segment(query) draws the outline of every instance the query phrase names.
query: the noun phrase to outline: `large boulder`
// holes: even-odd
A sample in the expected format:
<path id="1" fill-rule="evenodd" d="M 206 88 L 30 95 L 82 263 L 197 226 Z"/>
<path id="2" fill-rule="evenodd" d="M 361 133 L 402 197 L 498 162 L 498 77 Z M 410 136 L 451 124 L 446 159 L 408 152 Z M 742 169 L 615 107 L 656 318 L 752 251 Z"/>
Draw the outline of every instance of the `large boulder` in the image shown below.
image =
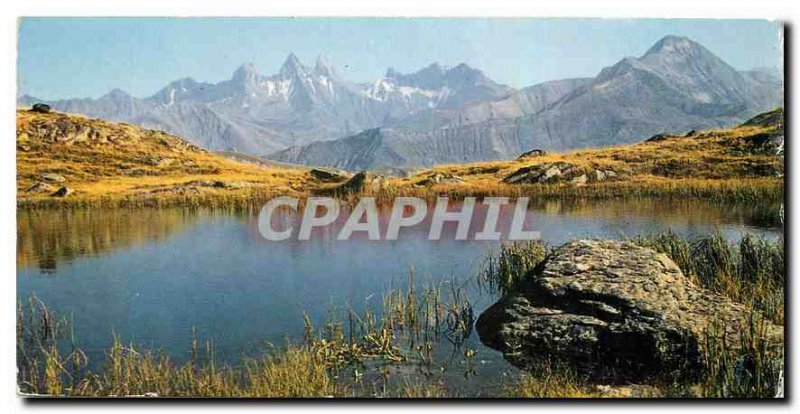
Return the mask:
<path id="1" fill-rule="evenodd" d="M 747 325 L 751 312 L 743 306 L 692 283 L 667 256 L 631 243 L 605 240 L 577 240 L 563 245 L 528 275 L 519 287 L 486 310 L 477 321 L 477 330 L 483 343 L 502 352 L 511 363 L 524 369 L 545 362 L 565 363 L 587 378 L 618 383 L 657 379 L 696 378 L 701 371 L 703 360 L 702 346 L 707 335 L 725 335 L 731 344 L 737 344 L 742 328 Z M 765 322 L 768 335 L 778 344 L 782 343 L 782 329 Z"/>

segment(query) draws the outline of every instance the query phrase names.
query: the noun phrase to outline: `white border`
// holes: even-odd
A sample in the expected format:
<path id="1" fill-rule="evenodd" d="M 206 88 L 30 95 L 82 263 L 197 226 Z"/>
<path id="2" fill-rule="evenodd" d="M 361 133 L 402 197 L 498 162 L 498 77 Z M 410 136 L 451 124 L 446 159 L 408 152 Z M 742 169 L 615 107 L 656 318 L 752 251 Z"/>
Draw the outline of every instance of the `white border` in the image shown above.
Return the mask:
<path id="1" fill-rule="evenodd" d="M 595 1 L 559 0 L 519 1 L 507 0 L 359 0 L 337 1 L 311 0 L 266 0 L 261 2 L 240 0 L 209 1 L 121 0 L 92 1 L 86 0 L 60 0 L 20 1 L 3 2 L 0 26 L 3 62 L 0 66 L 0 120 L 3 132 L 0 153 L 0 177 L 2 184 L 0 211 L 0 262 L 2 266 L 2 309 L 0 313 L 0 330 L 3 340 L 0 356 L 0 406 L 4 412 L 24 410 L 56 410 L 64 412 L 82 412 L 86 410 L 127 410 L 155 412 L 167 411 L 184 412 L 227 410 L 286 412 L 302 406 L 271 403 L 221 405 L 195 402 L 191 404 L 115 404 L 111 406 L 101 403 L 30 405 L 15 396 L 14 320 L 16 268 L 15 146 L 16 62 L 17 16 L 360 16 L 458 16 L 481 17 L 538 17 L 763 18 L 795 23 L 800 21 L 798 2 L 773 0 L 722 1 L 672 0 L 657 2 L 622 0 Z M 494 409 L 506 412 L 530 412 L 534 410 L 563 410 L 569 412 L 589 410 L 600 413 L 655 411 L 718 412 L 743 412 L 768 409 L 789 411 L 790 405 L 755 406 L 741 402 L 728 402 L 696 404 L 679 406 L 662 402 L 658 404 L 596 404 L 588 403 L 559 405 L 538 403 L 522 404 L 505 404 L 494 407 L 476 401 L 435 405 L 381 404 L 304 404 L 301 408 L 340 412 L 361 411 L 402 412 L 412 409 L 422 412 L 476 412 Z M 794 352 L 790 371 L 790 395 L 798 399 L 798 355 Z M 797 316 L 798 283 L 794 280 L 789 318 L 793 322 Z M 798 254 L 790 252 L 790 276 L 797 275 Z M 794 188 L 789 217 L 797 217 L 798 193 Z M 789 164 L 798 159 L 799 144 L 790 144 Z M 788 114 L 791 126 L 797 112 L 792 105 Z M 798 344 L 795 329 L 791 329 L 790 345 Z M 792 67 L 791 79 L 796 79 L 797 69 Z M 794 226 L 786 232 L 795 234 Z M 796 136 L 789 133 L 790 140 Z"/>

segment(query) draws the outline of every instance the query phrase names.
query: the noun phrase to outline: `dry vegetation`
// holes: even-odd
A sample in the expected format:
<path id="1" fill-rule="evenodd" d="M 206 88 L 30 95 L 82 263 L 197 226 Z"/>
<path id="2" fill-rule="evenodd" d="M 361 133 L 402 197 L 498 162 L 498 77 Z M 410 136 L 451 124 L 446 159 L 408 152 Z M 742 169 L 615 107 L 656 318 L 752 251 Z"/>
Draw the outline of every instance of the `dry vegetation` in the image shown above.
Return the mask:
<path id="1" fill-rule="evenodd" d="M 19 206 L 74 205 L 104 205 L 163 206 L 167 205 L 254 206 L 274 195 L 306 195 L 333 189 L 339 184 L 324 183 L 312 178 L 307 169 L 285 165 L 250 162 L 240 156 L 233 160 L 198 148 L 172 135 L 129 125 L 55 113 L 42 114 L 19 109 L 17 113 L 17 185 Z M 588 149 L 512 160 L 438 166 L 420 171 L 408 178 L 388 178 L 377 195 L 387 199 L 398 194 L 431 197 L 446 194 L 452 197 L 498 195 L 552 198 L 594 198 L 667 196 L 713 198 L 730 200 L 781 199 L 783 195 L 783 158 L 761 149 L 762 138 L 782 131 L 782 124 L 767 116 L 767 122 L 749 122 L 733 129 L 705 131 L 685 136 L 666 136 L 658 140 L 598 149 Z M 564 182 L 538 184 L 507 184 L 503 180 L 519 169 L 563 162 L 579 174 L 600 170 L 614 172 L 614 178 L 584 183 Z M 66 197 L 53 197 L 53 193 L 64 185 L 75 192 Z M 435 174 L 456 179 L 437 182 L 429 180 Z M 54 174 L 63 178 L 63 182 L 46 179 Z M 769 114 L 783 114 L 779 109 Z"/>
<path id="2" fill-rule="evenodd" d="M 703 197 L 718 197 L 728 199 L 781 198 L 783 193 L 784 159 L 762 149 L 763 137 L 782 132 L 782 124 L 773 117 L 764 122 L 749 122 L 731 129 L 703 131 L 685 136 L 664 135 L 663 139 L 597 149 L 587 149 L 561 153 L 552 153 L 509 161 L 499 161 L 437 166 L 396 183 L 403 188 L 399 192 L 414 192 L 422 194 L 430 192 L 483 195 L 526 195 L 571 197 L 580 198 L 669 195 Z M 546 184 L 506 184 L 502 180 L 522 168 L 560 162 L 574 166 L 577 171 L 588 173 L 594 170 L 614 171 L 617 177 L 605 181 L 583 184 L 568 183 Z M 422 181 L 438 173 L 446 177 L 456 177 L 463 182 L 437 184 L 432 187 L 417 185 Z M 767 115 L 778 114 L 777 119 L 783 119 L 781 109 L 753 118 L 757 121 Z"/>
<path id="3" fill-rule="evenodd" d="M 164 132 L 144 129 L 126 124 L 116 123 L 57 113 L 43 114 L 19 109 L 17 113 L 17 181 L 18 205 L 25 206 L 69 203 L 73 205 L 135 205 L 212 204 L 227 205 L 236 200 L 243 201 L 268 198 L 270 194 L 293 194 L 308 188 L 308 175 L 301 169 L 274 167 L 234 161 L 208 152 Z M 64 198 L 51 195 L 61 187 L 72 189 L 73 193 Z"/>

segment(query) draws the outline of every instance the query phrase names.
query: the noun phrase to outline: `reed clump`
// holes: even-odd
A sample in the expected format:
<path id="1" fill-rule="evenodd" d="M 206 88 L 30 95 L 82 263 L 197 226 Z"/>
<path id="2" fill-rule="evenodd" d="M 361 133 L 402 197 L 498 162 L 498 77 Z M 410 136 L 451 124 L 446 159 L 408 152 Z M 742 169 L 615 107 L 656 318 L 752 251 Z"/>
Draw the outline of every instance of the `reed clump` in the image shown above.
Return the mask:
<path id="1" fill-rule="evenodd" d="M 704 363 L 701 381 L 697 383 L 667 384 L 663 386 L 664 396 L 686 398 L 769 398 L 784 397 L 784 346 L 770 341 L 762 315 L 754 311 L 746 325 L 741 328 L 742 333 L 736 341 L 724 334 L 725 330 L 720 326 L 712 326 L 706 331 L 703 350 Z"/>
<path id="2" fill-rule="evenodd" d="M 345 323 L 333 312 L 318 330 L 306 316 L 304 341 L 297 344 L 290 343 L 279 349 L 268 349 L 258 357 L 245 357 L 238 365 L 218 364 L 213 344 L 198 345 L 196 340 L 192 340 L 190 361 L 178 362 L 162 351 L 137 348 L 136 344 L 125 344 L 115 335 L 101 367 L 95 371 L 89 370 L 87 357 L 67 334 L 68 319 L 57 316 L 35 297 L 19 306 L 17 331 L 18 385 L 21 393 L 65 397 L 231 397 L 299 398 L 360 396 L 351 379 L 359 379 L 367 370 L 386 365 L 410 363 L 430 371 L 433 361 L 433 347 L 444 336 L 459 347 L 471 332 L 474 320 L 471 305 L 458 287 L 449 282 L 417 288 L 411 276 L 408 288 L 388 291 L 384 296 L 383 307 L 378 313 L 368 308 L 362 312 L 349 309 Z M 421 389 L 401 388 L 383 389 L 381 396 L 421 395 Z"/>
<path id="3" fill-rule="evenodd" d="M 750 234 L 746 234 L 736 242 L 729 242 L 720 232 L 692 239 L 684 237 L 673 232 L 665 232 L 635 238 L 633 242 L 666 254 L 676 263 L 685 275 L 704 287 L 727 296 L 735 301 L 748 305 L 757 310 L 776 323 L 782 324 L 784 319 L 784 295 L 785 277 L 784 244 L 783 239 L 772 240 Z"/>
<path id="4" fill-rule="evenodd" d="M 524 242 L 509 243 L 501 245 L 498 251 L 491 251 L 486 255 L 483 267 L 477 278 L 478 286 L 491 293 L 498 293 L 504 296 L 514 291 L 520 282 L 529 276 L 531 272 L 545 260 L 550 251 L 549 245 L 545 242 L 537 240 Z"/>

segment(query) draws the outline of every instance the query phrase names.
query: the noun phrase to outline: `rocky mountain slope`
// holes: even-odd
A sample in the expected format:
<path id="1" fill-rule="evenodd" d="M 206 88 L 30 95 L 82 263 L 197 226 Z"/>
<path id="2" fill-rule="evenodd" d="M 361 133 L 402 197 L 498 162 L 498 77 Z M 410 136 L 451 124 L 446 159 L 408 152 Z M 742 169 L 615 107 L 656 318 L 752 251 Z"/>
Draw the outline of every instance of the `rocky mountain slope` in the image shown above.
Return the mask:
<path id="1" fill-rule="evenodd" d="M 466 106 L 457 110 L 438 109 L 416 114 L 386 127 L 365 131 L 350 137 L 330 142 L 317 142 L 304 146 L 290 148 L 270 155 L 271 159 L 301 164 L 333 166 L 344 169 L 357 170 L 385 166 L 415 168 L 444 163 L 509 159 L 528 149 L 561 150 L 631 143 L 642 137 L 664 132 L 682 132 L 734 125 L 755 114 L 781 105 L 783 101 L 783 81 L 767 71 L 739 72 L 701 45 L 685 37 L 666 36 L 638 58 L 626 58 L 602 71 L 593 79 L 580 79 L 544 84 L 514 92 L 508 97 Z"/>
<path id="2" fill-rule="evenodd" d="M 30 204 L 68 202 L 95 202 L 127 200 L 132 203 L 165 203 L 172 199 L 195 199 L 208 196 L 221 200 L 231 197 L 249 198 L 257 194 L 273 191 L 288 194 L 308 181 L 304 170 L 239 162 L 210 153 L 180 138 L 161 131 L 149 130 L 131 125 L 56 113 L 41 113 L 21 109 L 17 114 L 17 204 Z"/>

